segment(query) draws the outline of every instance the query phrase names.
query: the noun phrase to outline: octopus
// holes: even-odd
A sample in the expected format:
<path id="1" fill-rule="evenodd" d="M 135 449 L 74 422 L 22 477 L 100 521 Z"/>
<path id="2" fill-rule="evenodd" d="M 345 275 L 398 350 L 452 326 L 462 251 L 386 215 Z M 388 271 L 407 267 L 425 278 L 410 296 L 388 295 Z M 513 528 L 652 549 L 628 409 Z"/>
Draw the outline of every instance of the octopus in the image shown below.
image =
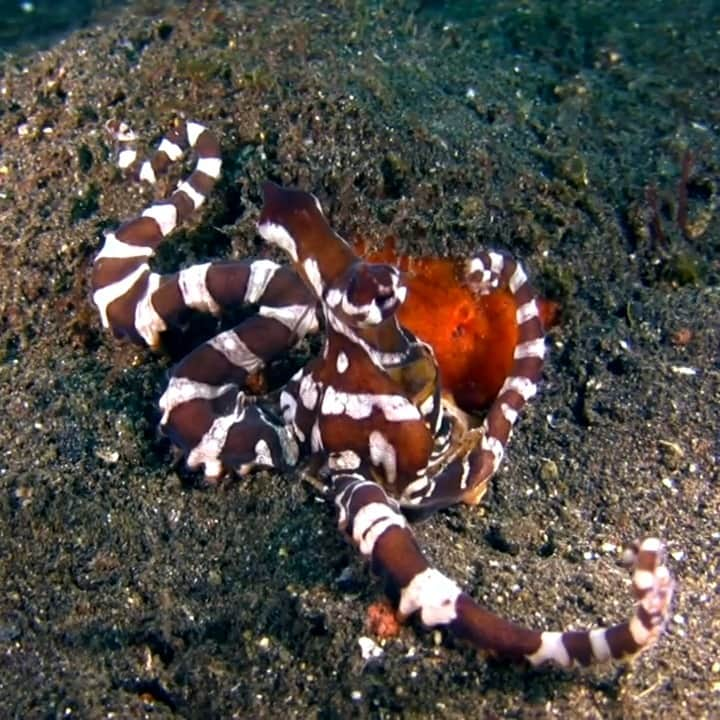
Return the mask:
<path id="1" fill-rule="evenodd" d="M 410 522 L 457 503 L 478 504 L 501 463 L 512 430 L 525 404 L 535 395 L 543 368 L 545 340 L 538 300 L 520 263 L 504 253 L 483 250 L 465 261 L 399 258 L 394 252 L 368 260 L 332 230 L 315 195 L 265 182 L 257 230 L 263 241 L 285 253 L 288 265 L 262 258 L 201 263 L 164 275 L 153 271 L 149 263 L 164 240 L 204 202 L 222 171 L 220 144 L 210 130 L 196 122 L 179 122 L 167 135 L 152 158 L 139 165 L 127 132 L 120 163 L 151 183 L 190 146 L 197 155 L 196 167 L 173 192 L 107 234 L 92 267 L 92 297 L 105 328 L 137 345 L 160 349 L 166 332 L 183 328 L 195 313 L 217 316 L 242 306 L 257 309 L 244 320 L 193 348 L 173 367 L 160 402 L 160 429 L 183 454 L 188 467 L 212 483 L 229 474 L 242 476 L 262 466 L 290 478 L 309 474 L 316 488 L 335 503 L 339 528 L 382 580 L 400 622 L 417 614 L 426 627 L 441 627 L 489 655 L 540 665 L 549 662 L 562 666 L 631 658 L 655 643 L 667 622 L 674 584 L 664 560 L 661 540 L 650 537 L 636 543 L 631 554 L 633 608 L 629 619 L 609 627 L 570 631 L 540 631 L 518 625 L 479 605 L 456 582 L 429 564 L 413 533 Z M 281 387 L 262 393 L 250 393 L 263 370 L 312 334 L 322 333 L 322 348 Z M 430 287 L 439 283 L 449 297 L 449 342 L 442 343 L 422 326 L 435 323 Z M 482 421 L 458 408 L 455 395 L 469 408 L 487 407 Z M 453 364 L 442 358 L 449 346 L 461 361 Z M 506 349 L 493 358 L 492 343 Z M 457 371 L 469 362 L 472 373 Z M 477 381 L 484 372 L 490 381 Z"/>

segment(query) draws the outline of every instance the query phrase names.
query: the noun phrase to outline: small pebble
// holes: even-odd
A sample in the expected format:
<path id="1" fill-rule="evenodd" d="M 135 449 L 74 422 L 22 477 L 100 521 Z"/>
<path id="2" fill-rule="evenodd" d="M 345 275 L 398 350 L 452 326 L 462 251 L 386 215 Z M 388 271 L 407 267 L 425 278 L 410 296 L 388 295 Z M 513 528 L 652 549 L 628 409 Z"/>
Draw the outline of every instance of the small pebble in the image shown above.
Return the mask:
<path id="1" fill-rule="evenodd" d="M 361 654 L 364 660 L 367 660 L 380 657 L 384 651 L 373 639 L 366 636 L 363 636 L 358 639 L 358 643 L 360 646 Z"/>

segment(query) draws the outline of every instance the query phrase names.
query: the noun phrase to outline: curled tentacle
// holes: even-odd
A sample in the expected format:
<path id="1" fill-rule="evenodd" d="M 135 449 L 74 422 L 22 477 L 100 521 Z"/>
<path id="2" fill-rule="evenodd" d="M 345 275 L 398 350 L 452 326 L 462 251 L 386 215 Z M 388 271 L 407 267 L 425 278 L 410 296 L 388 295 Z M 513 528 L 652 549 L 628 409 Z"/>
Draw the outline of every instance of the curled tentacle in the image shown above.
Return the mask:
<path id="1" fill-rule="evenodd" d="M 220 174 L 221 160 L 218 142 L 211 132 L 198 123 L 188 122 L 179 125 L 173 132 L 173 141 L 168 141 L 156 155 L 169 161 L 182 155 L 181 141 L 194 148 L 198 157 L 196 167 L 188 178 L 165 200 L 153 204 L 144 210 L 140 216 L 124 223 L 116 230 L 107 234 L 103 246 L 94 261 L 91 284 L 93 301 L 98 308 L 104 327 L 110 328 L 117 337 L 127 337 L 135 343 L 158 347 L 161 333 L 167 328 L 167 318 L 192 303 L 184 300 L 184 292 L 203 284 L 207 265 L 199 266 L 171 278 L 165 278 L 150 270 L 149 261 L 165 237 L 202 205 Z M 166 302 L 160 308 L 156 303 L 161 286 L 167 283 L 171 285 L 161 293 Z"/>
<path id="2" fill-rule="evenodd" d="M 561 632 L 532 630 L 510 622 L 480 606 L 453 581 L 431 566 L 422 553 L 397 502 L 391 499 L 380 485 L 367 479 L 361 467 L 354 473 L 338 473 L 334 479 L 335 501 L 339 511 L 339 526 L 370 562 L 373 571 L 385 580 L 388 594 L 397 604 L 399 616 L 404 619 L 418 612 L 423 625 L 446 627 L 459 638 L 492 655 L 515 660 L 525 660 L 535 666 L 545 663 L 554 663 L 563 667 L 630 658 L 650 647 L 661 634 L 668 616 L 673 590 L 673 582 L 663 561 L 662 542 L 649 537 L 639 544 L 632 567 L 632 589 L 636 602 L 634 613 L 629 620 L 610 627 Z"/>
<path id="3" fill-rule="evenodd" d="M 225 281 L 207 292 L 221 306 L 241 306 L 248 303 L 259 304 L 258 314 L 251 316 L 238 325 L 215 336 L 192 351 L 172 369 L 168 386 L 160 401 L 162 411 L 161 430 L 187 454 L 190 469 L 204 468 L 206 478 L 215 479 L 231 468 L 241 475 L 256 466 L 272 466 L 284 469 L 295 465 L 298 459 L 297 443 L 291 430 L 284 426 L 277 414 L 260 401 L 254 405 L 243 393 L 251 376 L 259 372 L 272 360 L 298 343 L 306 334 L 318 331 L 318 320 L 313 296 L 293 271 L 265 260 L 259 260 L 212 266 L 208 272 L 211 279 L 215 273 Z"/>
<path id="4" fill-rule="evenodd" d="M 201 345 L 173 368 L 167 388 L 160 401 L 162 416 L 160 428 L 186 455 L 190 469 L 203 469 L 207 478 L 215 479 L 230 469 L 242 474 L 259 464 L 286 468 L 298 462 L 297 441 L 272 410 L 252 402 L 243 391 L 252 375 L 263 369 L 268 362 L 318 328 L 315 298 L 295 272 L 267 260 L 196 264 L 170 276 L 151 272 L 149 261 L 164 238 L 203 203 L 221 171 L 220 147 L 211 132 L 197 123 L 181 123 L 164 138 L 152 159 L 139 164 L 134 149 L 134 134 L 126 128 L 117 130 L 124 145 L 119 162 L 150 183 L 173 161 L 180 159 L 186 146 L 194 147 L 198 156 L 196 168 L 166 200 L 154 204 L 107 236 L 94 264 L 92 281 L 93 297 L 105 326 L 119 336 L 157 348 L 162 333 L 170 326 L 181 326 L 193 311 L 219 315 L 225 310 L 257 304 L 259 313 Z"/>

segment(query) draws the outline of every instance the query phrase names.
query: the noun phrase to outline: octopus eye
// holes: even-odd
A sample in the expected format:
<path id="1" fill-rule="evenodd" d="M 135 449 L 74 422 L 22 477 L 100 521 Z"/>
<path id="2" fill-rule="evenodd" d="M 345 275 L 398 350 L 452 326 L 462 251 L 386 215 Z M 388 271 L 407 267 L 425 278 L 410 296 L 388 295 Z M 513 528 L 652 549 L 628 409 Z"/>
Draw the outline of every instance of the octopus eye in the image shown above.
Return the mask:
<path id="1" fill-rule="evenodd" d="M 379 286 L 375 295 L 374 302 L 380 307 L 384 306 L 390 301 L 395 299 L 395 295 L 393 287 L 383 286 Z"/>
<path id="2" fill-rule="evenodd" d="M 400 275 L 396 268 L 386 265 L 378 265 L 361 262 L 353 267 L 346 281 L 340 308 L 346 319 L 358 327 L 366 327 L 378 325 L 394 313 L 405 299 L 406 289 L 400 281 Z M 335 307 L 337 303 L 333 303 L 328 296 L 330 306 Z"/>
<path id="3" fill-rule="evenodd" d="M 374 302 L 386 318 L 399 306 L 401 301 L 393 288 L 383 288 L 375 298 Z"/>

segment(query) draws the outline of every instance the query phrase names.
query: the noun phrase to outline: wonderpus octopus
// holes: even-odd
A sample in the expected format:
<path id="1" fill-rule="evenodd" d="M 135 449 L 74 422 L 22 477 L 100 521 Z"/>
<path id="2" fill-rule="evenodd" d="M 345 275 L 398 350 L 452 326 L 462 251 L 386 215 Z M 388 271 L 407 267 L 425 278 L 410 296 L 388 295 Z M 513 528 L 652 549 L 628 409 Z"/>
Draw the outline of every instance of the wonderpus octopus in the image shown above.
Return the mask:
<path id="1" fill-rule="evenodd" d="M 197 166 L 166 200 L 155 203 L 108 235 L 93 265 L 92 292 L 104 326 L 138 344 L 158 348 L 165 330 L 184 327 L 193 312 L 217 315 L 239 306 L 257 306 L 257 313 L 195 348 L 171 370 L 168 386 L 160 400 L 161 430 L 183 452 L 191 469 L 202 469 L 209 482 L 231 472 L 241 475 L 262 465 L 290 474 L 301 462 L 337 507 L 339 525 L 385 583 L 401 620 L 418 612 L 425 626 L 445 626 L 458 637 L 495 656 L 564 666 L 631 657 L 654 643 L 664 629 L 674 584 L 664 563 L 661 541 L 650 537 L 634 546 L 632 582 L 635 607 L 629 620 L 613 627 L 563 632 L 535 631 L 512 623 L 476 604 L 455 582 L 428 564 L 407 522 L 458 502 L 478 504 L 500 462 L 519 412 L 536 391 L 544 359 L 544 334 L 535 295 L 520 264 L 502 253 L 487 251 L 463 263 L 460 282 L 478 298 L 500 292 L 512 300 L 515 340 L 508 373 L 479 424 L 456 407 L 451 393 L 443 390 L 443 373 L 430 346 L 398 321 L 399 310 L 408 299 L 408 276 L 393 264 L 368 262 L 331 229 L 315 196 L 267 182 L 257 229 L 262 239 L 286 252 L 290 266 L 263 259 L 203 263 L 166 276 L 152 271 L 148 263 L 164 239 L 204 201 L 222 171 L 218 140 L 202 124 L 181 122 L 168 134 L 151 160 L 136 166 L 141 178 L 152 181 L 190 145 L 198 155 Z M 245 392 L 263 368 L 298 344 L 306 335 L 323 332 L 322 351 L 274 393 L 252 396 Z M 122 165 L 133 165 L 134 152 L 125 148 Z"/>

